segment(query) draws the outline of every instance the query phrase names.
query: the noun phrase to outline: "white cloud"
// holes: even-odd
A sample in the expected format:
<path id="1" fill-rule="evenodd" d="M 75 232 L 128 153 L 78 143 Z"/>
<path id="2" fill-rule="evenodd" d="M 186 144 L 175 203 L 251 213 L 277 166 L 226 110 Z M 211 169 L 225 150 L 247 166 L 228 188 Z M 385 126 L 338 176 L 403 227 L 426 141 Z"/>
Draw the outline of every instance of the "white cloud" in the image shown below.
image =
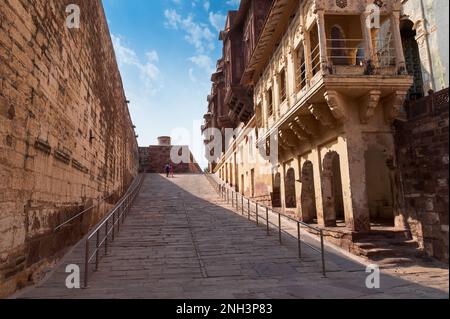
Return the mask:
<path id="1" fill-rule="evenodd" d="M 167 9 L 169 10 L 165 10 L 164 14 L 166 19 L 165 24 L 165 26 L 174 29 L 178 29 L 178 24 L 179 24 L 181 20 L 181 16 L 173 9 Z"/>
<path id="2" fill-rule="evenodd" d="M 203 70 L 208 74 L 210 74 L 214 72 L 214 66 L 212 60 L 209 56 L 205 55 L 198 55 L 190 58 L 189 59 L 190 61 Z"/>
<path id="3" fill-rule="evenodd" d="M 209 15 L 209 21 L 214 28 L 219 32 L 224 29 L 226 20 L 226 15 L 219 13 L 210 12 Z"/>
<path id="4" fill-rule="evenodd" d="M 240 5 L 240 1 L 242 0 L 229 0 L 225 3 L 230 6 L 237 7 Z"/>
<path id="5" fill-rule="evenodd" d="M 120 36 L 116 36 L 112 34 L 111 36 L 117 59 L 119 66 L 123 67 L 128 66 L 134 68 L 138 73 L 138 75 L 144 86 L 147 93 L 154 94 L 160 84 L 159 79 L 160 72 L 158 67 L 154 63 L 159 61 L 158 53 L 154 50 L 148 51 L 146 54 L 146 61 L 141 61 L 134 50 L 124 45 Z"/>
<path id="6" fill-rule="evenodd" d="M 180 15 L 173 9 L 169 9 L 164 12 L 166 19 L 165 26 L 176 30 L 181 29 L 185 32 L 185 39 L 196 48 L 197 52 L 203 53 L 205 51 L 214 49 L 214 43 L 215 35 L 211 31 L 207 25 L 194 21 L 192 14 L 184 18 Z"/>
<path id="7" fill-rule="evenodd" d="M 154 50 L 153 50 L 146 52 L 146 56 L 149 62 L 157 62 L 159 61 L 159 57 L 158 53 Z"/>
<path id="8" fill-rule="evenodd" d="M 195 75 L 194 74 L 194 70 L 193 68 L 189 68 L 188 73 L 190 80 L 195 83 L 197 82 L 197 79 Z"/>

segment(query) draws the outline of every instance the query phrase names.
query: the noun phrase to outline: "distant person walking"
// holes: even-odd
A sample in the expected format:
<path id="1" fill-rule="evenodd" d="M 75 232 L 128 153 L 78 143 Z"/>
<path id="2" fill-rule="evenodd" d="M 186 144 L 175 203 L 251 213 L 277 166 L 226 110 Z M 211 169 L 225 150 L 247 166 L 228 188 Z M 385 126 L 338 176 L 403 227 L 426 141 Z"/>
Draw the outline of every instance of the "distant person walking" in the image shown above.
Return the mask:
<path id="1" fill-rule="evenodd" d="M 170 171 L 170 167 L 169 163 L 167 163 L 164 168 L 166 175 L 167 179 L 169 177 Z"/>
<path id="2" fill-rule="evenodd" d="M 170 177 L 173 178 L 174 178 L 174 165 L 172 164 L 169 165 Z"/>

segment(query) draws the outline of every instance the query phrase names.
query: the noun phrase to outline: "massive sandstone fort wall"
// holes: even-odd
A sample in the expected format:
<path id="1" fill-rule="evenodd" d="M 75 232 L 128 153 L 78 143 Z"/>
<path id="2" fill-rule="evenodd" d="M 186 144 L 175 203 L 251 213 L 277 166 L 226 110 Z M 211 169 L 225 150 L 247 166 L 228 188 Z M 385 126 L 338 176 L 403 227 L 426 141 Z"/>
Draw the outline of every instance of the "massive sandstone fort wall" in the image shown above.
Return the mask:
<path id="1" fill-rule="evenodd" d="M 33 281 L 39 271 L 52 262 L 86 233 L 125 192 L 138 170 L 138 148 L 102 5 L 100 0 L 1 0 L 0 5 L 0 298 Z M 68 29 L 66 25 L 66 6 L 70 4 L 78 4 L 81 10 L 81 29 Z M 89 211 L 65 227 L 56 231 L 57 226 L 106 196 L 106 199 L 100 207 Z"/>

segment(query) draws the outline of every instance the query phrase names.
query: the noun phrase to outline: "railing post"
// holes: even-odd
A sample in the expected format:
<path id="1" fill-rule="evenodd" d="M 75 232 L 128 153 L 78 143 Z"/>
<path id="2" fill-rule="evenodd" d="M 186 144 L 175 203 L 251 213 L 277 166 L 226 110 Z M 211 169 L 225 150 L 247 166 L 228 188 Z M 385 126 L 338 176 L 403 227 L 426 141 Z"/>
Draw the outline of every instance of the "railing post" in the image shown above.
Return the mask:
<path id="1" fill-rule="evenodd" d="M 258 227 L 259 225 L 259 210 L 258 203 L 256 203 L 256 209 L 255 213 L 256 223 Z"/>
<path id="2" fill-rule="evenodd" d="M 301 246 L 301 237 L 300 222 L 297 222 L 297 226 L 298 240 L 298 247 L 299 259 L 303 258 L 302 257 Z"/>
<path id="3" fill-rule="evenodd" d="M 89 239 L 87 239 L 85 245 L 85 262 L 84 266 L 85 270 L 84 277 L 84 287 L 82 288 L 87 288 L 88 286 L 89 266 Z"/>
<path id="4" fill-rule="evenodd" d="M 324 248 L 324 244 L 323 231 L 321 228 L 320 233 L 321 246 L 322 262 L 322 266 L 323 276 L 326 277 L 325 261 L 325 257 L 324 255 L 325 253 Z"/>
<path id="5" fill-rule="evenodd" d="M 250 199 L 248 199 L 248 220 L 251 220 L 251 212 Z"/>
<path id="6" fill-rule="evenodd" d="M 120 216 L 119 212 L 120 213 L 119 209 L 117 209 L 117 216 L 118 214 L 117 219 L 117 233 L 121 232 L 120 231 L 120 226 L 121 220 Z"/>
<path id="7" fill-rule="evenodd" d="M 278 213 L 278 217 L 279 229 L 279 240 L 280 244 L 282 243 L 281 230 L 281 215 L 282 214 Z"/>
<path id="8" fill-rule="evenodd" d="M 241 195 L 241 207 L 242 215 L 244 215 L 244 197 L 245 196 Z"/>
<path id="9" fill-rule="evenodd" d="M 232 190 L 231 192 L 231 204 L 234 209 L 234 194 Z"/>
<path id="10" fill-rule="evenodd" d="M 112 218 L 113 216 L 112 225 L 112 241 L 116 240 L 115 239 L 115 213 L 114 211 Z"/>
<path id="11" fill-rule="evenodd" d="M 267 235 L 269 235 L 269 230 L 270 232 L 269 227 L 269 209 L 270 208 L 266 207 L 266 225 Z"/>
<path id="12" fill-rule="evenodd" d="M 105 227 L 105 255 L 109 254 L 108 253 L 107 249 L 108 247 L 108 231 L 109 233 L 108 224 L 108 220 L 106 220 Z"/>
<path id="13" fill-rule="evenodd" d="M 100 233 L 101 232 L 97 231 L 96 236 L 96 265 L 95 270 L 98 271 L 99 267 L 99 258 L 100 242 Z"/>

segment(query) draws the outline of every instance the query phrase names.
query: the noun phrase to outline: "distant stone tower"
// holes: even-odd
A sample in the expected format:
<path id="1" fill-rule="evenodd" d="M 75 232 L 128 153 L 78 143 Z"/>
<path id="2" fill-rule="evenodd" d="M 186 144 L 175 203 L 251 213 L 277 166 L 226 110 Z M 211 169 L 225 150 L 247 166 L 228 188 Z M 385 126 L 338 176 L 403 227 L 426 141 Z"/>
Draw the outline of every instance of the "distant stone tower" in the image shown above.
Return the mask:
<path id="1" fill-rule="evenodd" d="M 167 136 L 161 136 L 159 137 L 158 138 L 158 145 L 161 146 L 171 146 L 171 137 Z"/>

